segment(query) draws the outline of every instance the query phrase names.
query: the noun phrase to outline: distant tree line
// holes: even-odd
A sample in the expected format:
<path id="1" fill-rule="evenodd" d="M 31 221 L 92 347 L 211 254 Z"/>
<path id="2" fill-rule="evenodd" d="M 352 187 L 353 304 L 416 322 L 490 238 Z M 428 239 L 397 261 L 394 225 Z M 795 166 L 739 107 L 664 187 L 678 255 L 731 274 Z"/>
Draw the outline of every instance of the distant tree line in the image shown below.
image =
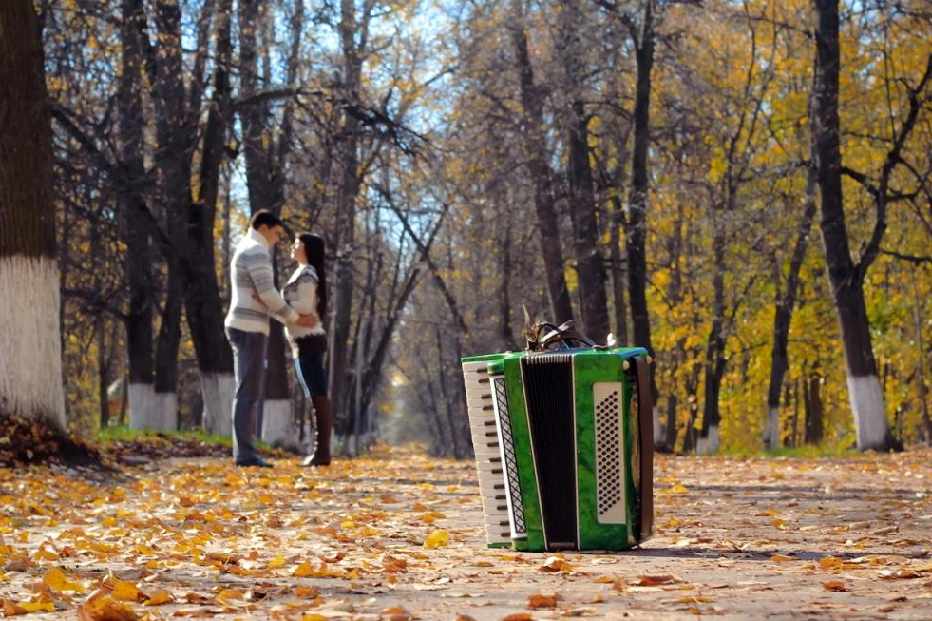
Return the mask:
<path id="1" fill-rule="evenodd" d="M 558 322 L 574 317 L 592 338 L 650 349 L 658 449 L 688 453 L 818 443 L 885 449 L 932 439 L 929 405 L 932 271 L 932 11 L 926 2 L 584 0 L 442 2 L 353 0 L 37 0 L 31 30 L 41 36 L 51 142 L 49 180 L 43 182 L 58 244 L 27 252 L 57 259 L 65 406 L 70 424 L 87 431 L 120 419 L 137 428 L 201 427 L 212 433 L 229 434 L 233 360 L 221 326 L 228 301 L 230 250 L 254 210 L 271 209 L 296 229 L 321 233 L 329 248 L 331 388 L 344 452 L 363 452 L 379 435 L 426 440 L 435 455 L 471 455 L 459 361 L 462 356 L 522 347 L 523 303 L 538 317 Z M 304 421 L 294 395 L 281 328 L 273 323 L 266 411 Z M 18 221 L 5 194 L 0 205 L 0 285 L 4 258 L 23 253 L 9 235 Z M 280 275 L 290 267 L 283 248 L 275 256 Z M 3 130 L 24 117 L 0 116 Z M 27 174 L 10 173 L 25 188 Z"/>

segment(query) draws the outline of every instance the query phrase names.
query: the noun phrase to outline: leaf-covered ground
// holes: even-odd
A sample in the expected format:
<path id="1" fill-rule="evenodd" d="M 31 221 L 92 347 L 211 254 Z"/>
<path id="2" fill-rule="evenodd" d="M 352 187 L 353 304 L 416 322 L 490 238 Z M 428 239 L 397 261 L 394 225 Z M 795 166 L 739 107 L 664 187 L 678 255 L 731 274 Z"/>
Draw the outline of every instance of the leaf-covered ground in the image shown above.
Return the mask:
<path id="1" fill-rule="evenodd" d="M 275 470 L 235 469 L 226 458 L 175 458 L 124 469 L 122 473 L 76 470 L 57 465 L 0 470 L 0 611 L 27 619 L 121 620 L 182 618 L 319 620 L 515 620 L 572 617 L 648 619 L 686 619 L 710 614 L 725 619 L 932 619 L 932 451 L 828 459 L 659 457 L 657 464 L 657 535 L 640 550 L 615 554 L 523 554 L 486 549 L 474 467 L 471 463 L 434 460 L 410 451 L 384 449 L 367 458 L 343 461 L 319 471 L 298 468 L 297 460 L 280 460 Z"/>

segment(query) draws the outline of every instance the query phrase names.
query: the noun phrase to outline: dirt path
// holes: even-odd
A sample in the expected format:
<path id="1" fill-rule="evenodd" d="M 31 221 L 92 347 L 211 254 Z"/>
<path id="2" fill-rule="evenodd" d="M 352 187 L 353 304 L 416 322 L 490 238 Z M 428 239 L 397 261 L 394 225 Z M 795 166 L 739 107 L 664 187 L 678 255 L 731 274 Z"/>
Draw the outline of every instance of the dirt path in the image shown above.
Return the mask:
<path id="1" fill-rule="evenodd" d="M 640 550 L 617 554 L 520 554 L 486 549 L 480 528 L 481 514 L 473 464 L 433 460 L 410 452 L 394 451 L 346 462 L 316 473 L 283 461 L 274 471 L 243 471 L 217 458 L 165 461 L 127 470 L 124 478 L 93 482 L 81 473 L 34 468 L 25 473 L 0 468 L 0 585 L 7 612 L 52 606 L 55 612 L 30 612 L 25 619 L 75 619 L 82 602 L 102 583 L 104 587 L 85 608 L 82 619 L 183 618 L 320 620 L 325 619 L 474 619 L 481 621 L 583 617 L 610 619 L 689 619 L 706 614 L 725 619 L 932 619 L 932 451 L 913 451 L 902 455 L 823 459 L 660 458 L 657 462 L 657 535 Z"/>

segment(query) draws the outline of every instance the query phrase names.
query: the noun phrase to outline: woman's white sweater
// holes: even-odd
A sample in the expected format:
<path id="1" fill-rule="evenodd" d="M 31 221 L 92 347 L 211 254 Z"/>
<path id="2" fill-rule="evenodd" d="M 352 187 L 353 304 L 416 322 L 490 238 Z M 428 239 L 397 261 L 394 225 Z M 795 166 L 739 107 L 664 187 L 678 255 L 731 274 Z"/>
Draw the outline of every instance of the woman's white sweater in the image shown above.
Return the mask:
<path id="1" fill-rule="evenodd" d="M 326 333 L 317 312 L 317 292 L 318 278 L 314 267 L 307 265 L 299 265 L 282 290 L 282 296 L 289 305 L 301 315 L 312 315 L 316 320 L 316 325 L 312 328 L 303 327 L 291 322 L 286 322 L 286 333 L 288 338 L 293 344 L 296 339 L 308 336 Z"/>

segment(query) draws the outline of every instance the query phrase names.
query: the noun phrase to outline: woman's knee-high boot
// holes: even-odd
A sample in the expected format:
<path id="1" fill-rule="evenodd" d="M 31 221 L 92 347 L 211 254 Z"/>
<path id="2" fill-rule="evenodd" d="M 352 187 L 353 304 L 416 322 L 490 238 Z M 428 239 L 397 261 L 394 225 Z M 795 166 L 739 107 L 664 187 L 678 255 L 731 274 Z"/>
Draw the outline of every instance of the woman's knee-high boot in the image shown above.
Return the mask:
<path id="1" fill-rule="evenodd" d="M 327 397 L 312 397 L 315 414 L 316 428 L 316 449 L 313 457 L 305 462 L 308 465 L 329 465 L 331 461 L 331 438 L 334 424 L 331 399 Z"/>

